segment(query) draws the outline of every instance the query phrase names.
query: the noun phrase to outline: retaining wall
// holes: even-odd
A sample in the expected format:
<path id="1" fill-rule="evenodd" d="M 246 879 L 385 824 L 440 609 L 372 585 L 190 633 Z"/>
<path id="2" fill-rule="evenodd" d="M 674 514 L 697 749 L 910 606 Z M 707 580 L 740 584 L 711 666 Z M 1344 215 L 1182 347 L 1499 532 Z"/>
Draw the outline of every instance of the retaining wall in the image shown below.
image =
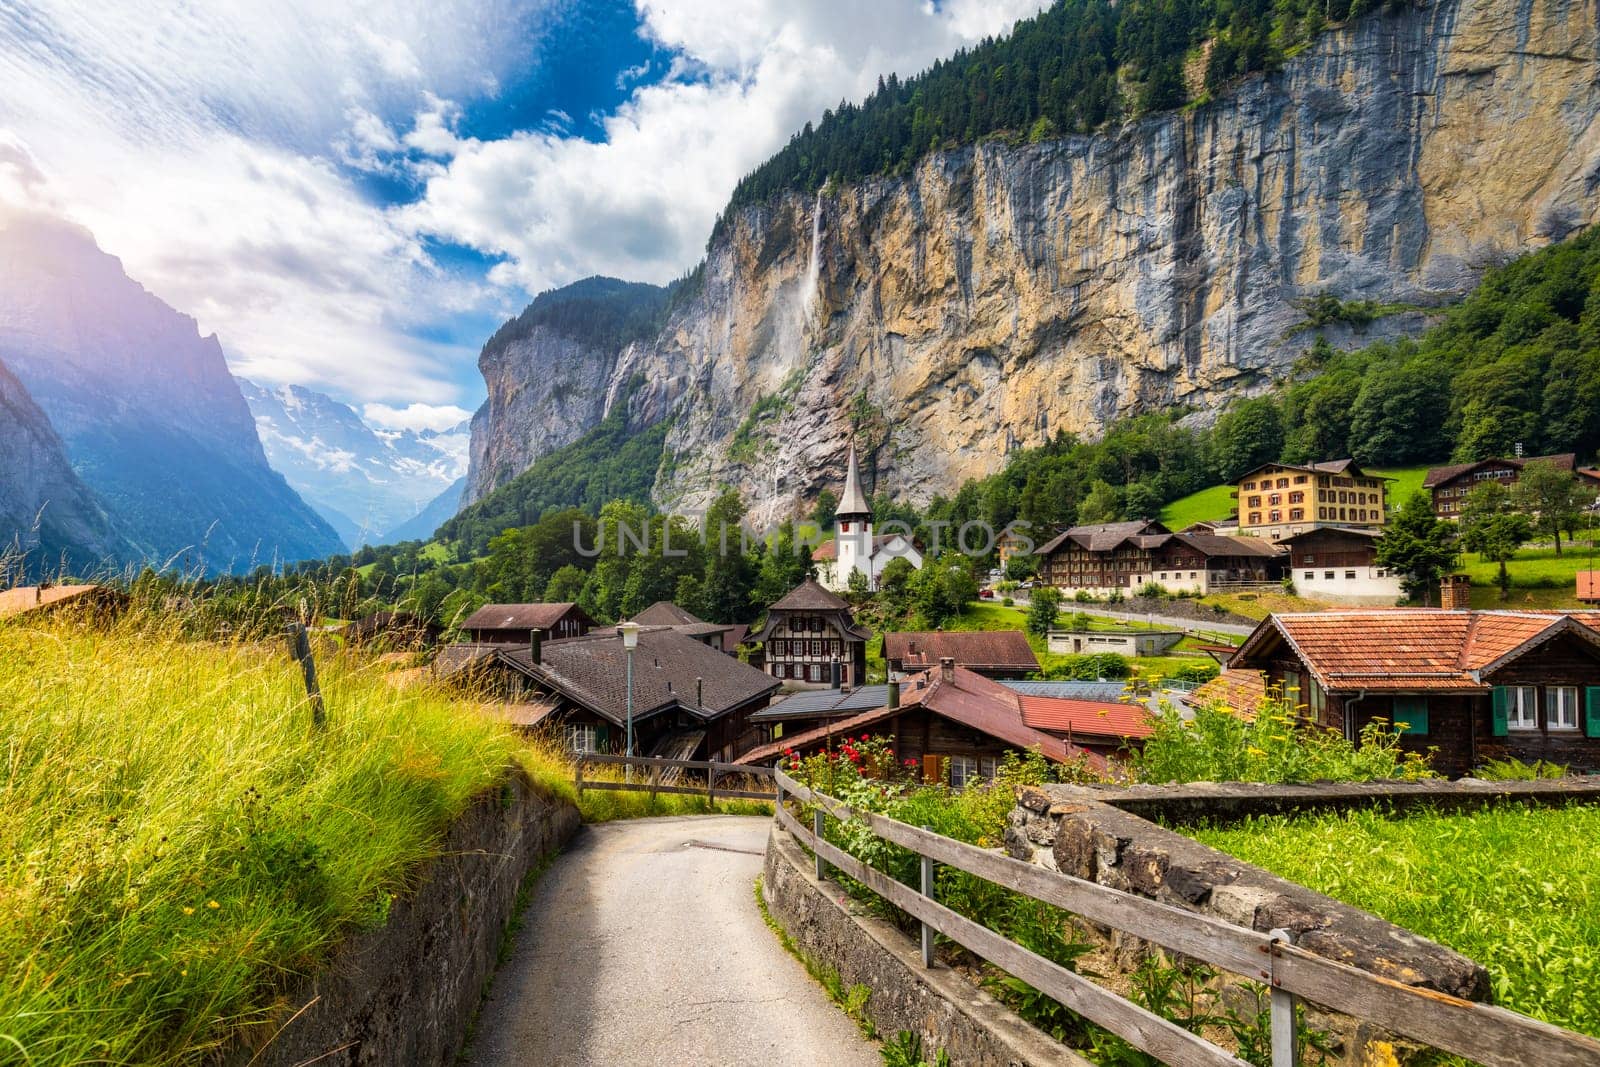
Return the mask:
<path id="1" fill-rule="evenodd" d="M 579 813 L 570 803 L 544 798 L 519 768 L 509 771 L 501 786 L 480 795 L 448 831 L 437 856 L 421 874 L 416 892 L 393 903 L 387 923 L 348 940 L 316 975 L 284 1000 L 275 1023 L 250 1030 L 251 1047 L 235 1047 L 221 1060 L 231 1067 L 292 1067 L 314 1061 L 320 1065 L 419 1065 L 452 1063 L 460 1051 L 490 975 L 522 881 L 541 856 L 560 847 L 579 828 Z"/>

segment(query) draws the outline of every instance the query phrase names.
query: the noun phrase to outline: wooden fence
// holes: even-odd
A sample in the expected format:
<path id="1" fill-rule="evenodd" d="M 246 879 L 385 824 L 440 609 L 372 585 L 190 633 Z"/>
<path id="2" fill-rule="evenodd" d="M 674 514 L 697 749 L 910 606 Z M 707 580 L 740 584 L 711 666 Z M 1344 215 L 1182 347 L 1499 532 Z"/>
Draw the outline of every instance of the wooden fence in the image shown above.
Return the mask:
<path id="1" fill-rule="evenodd" d="M 775 819 L 815 855 L 819 880 L 831 864 L 921 922 L 923 966 L 932 966 L 935 931 L 1167 1064 L 1243 1067 L 1240 1058 L 938 903 L 934 898 L 934 863 L 942 863 L 1106 927 L 1118 929 L 1182 955 L 1269 985 L 1273 1067 L 1291 1067 L 1298 1062 L 1294 1008 L 1299 998 L 1490 1067 L 1597 1067 L 1600 1063 L 1600 1041 L 1501 1008 L 1407 985 L 1298 949 L 1284 930 L 1264 933 L 1050 870 L 871 813 L 855 811 L 836 799 L 810 789 L 778 771 Z M 824 840 L 826 817 L 862 823 L 878 837 L 921 856 L 921 891 L 891 878 Z M 813 807 L 812 827 L 805 827 L 782 802 L 787 795 Z"/>
<path id="2" fill-rule="evenodd" d="M 774 770 L 769 767 L 729 763 L 617 755 L 605 753 L 581 753 L 576 757 L 574 783 L 580 798 L 585 789 L 649 792 L 652 796 L 663 793 L 707 796 L 712 803 L 719 799 L 748 799 L 774 801 L 778 795 L 776 790 L 755 790 L 748 788 L 750 779 L 772 780 Z M 620 765 L 630 770 L 637 768 L 649 772 L 623 781 L 584 779 L 584 767 L 589 764 Z M 685 771 L 703 773 L 704 784 L 684 784 Z M 732 777 L 745 779 L 725 788 L 718 789 L 717 781 Z"/>

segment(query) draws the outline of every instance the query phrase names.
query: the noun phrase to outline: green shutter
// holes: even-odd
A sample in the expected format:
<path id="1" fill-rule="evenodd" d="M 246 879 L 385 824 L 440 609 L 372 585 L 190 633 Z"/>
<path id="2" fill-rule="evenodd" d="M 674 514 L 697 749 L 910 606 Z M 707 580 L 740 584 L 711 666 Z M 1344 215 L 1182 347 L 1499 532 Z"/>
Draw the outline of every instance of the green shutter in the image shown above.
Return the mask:
<path id="1" fill-rule="evenodd" d="M 602 753 L 610 752 L 610 730 L 608 724 L 602 723 L 596 725 L 596 735 L 595 746 L 597 750 Z"/>
<path id="2" fill-rule="evenodd" d="M 1508 690 L 1503 686 L 1495 686 L 1492 692 L 1492 735 L 1496 737 L 1506 737 L 1508 732 L 1508 711 L 1509 697 Z"/>
<path id="3" fill-rule="evenodd" d="M 1585 736 L 1592 738 L 1600 738 L 1600 686 L 1591 686 L 1586 688 L 1586 699 L 1587 711 L 1585 719 Z"/>
<path id="4" fill-rule="evenodd" d="M 1429 731 L 1429 719 L 1428 702 L 1425 696 L 1395 697 L 1393 717 L 1396 728 L 1404 727 L 1404 732 L 1408 735 L 1427 735 Z"/>

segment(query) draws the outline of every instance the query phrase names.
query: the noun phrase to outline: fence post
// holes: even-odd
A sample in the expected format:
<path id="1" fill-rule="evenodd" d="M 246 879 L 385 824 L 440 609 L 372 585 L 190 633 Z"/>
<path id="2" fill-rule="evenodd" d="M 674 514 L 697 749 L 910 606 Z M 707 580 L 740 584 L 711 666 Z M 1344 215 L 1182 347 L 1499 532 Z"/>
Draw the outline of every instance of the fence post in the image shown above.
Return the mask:
<path id="1" fill-rule="evenodd" d="M 650 803 L 653 805 L 657 797 L 657 788 L 660 782 L 661 770 L 660 766 L 656 765 L 651 767 L 651 774 L 649 783 L 650 789 Z"/>
<path id="2" fill-rule="evenodd" d="M 814 846 L 822 841 L 824 831 L 825 813 L 819 804 L 813 811 L 813 832 L 815 837 Z M 819 848 L 814 847 L 815 867 L 816 880 L 821 881 L 826 878 L 826 866 Z"/>
<path id="3" fill-rule="evenodd" d="M 932 968 L 934 961 L 934 928 L 924 920 L 920 922 L 921 951 L 923 967 Z M 920 858 L 921 894 L 930 901 L 934 899 L 934 862 L 932 858 L 924 854 Z M 932 827 L 924 825 L 921 829 L 931 832 Z"/>
<path id="4" fill-rule="evenodd" d="M 325 728 L 325 712 L 306 627 L 297 621 L 285 626 L 292 657 L 297 660 L 302 670 L 306 690 L 312 713 L 312 724 L 314 729 L 320 730 Z"/>
<path id="5" fill-rule="evenodd" d="M 575 786 L 578 797 L 581 801 L 584 787 L 583 774 L 584 754 L 578 753 L 575 762 Z"/>
<path id="6" fill-rule="evenodd" d="M 1289 931 L 1279 928 L 1269 932 L 1272 939 L 1270 1010 L 1272 1067 L 1299 1067 L 1296 1016 L 1296 997 L 1281 987 L 1277 972 L 1278 944 L 1293 944 L 1293 936 Z"/>
<path id="7" fill-rule="evenodd" d="M 713 807 L 715 803 L 716 761 L 713 759 L 709 761 L 707 775 L 708 804 Z"/>

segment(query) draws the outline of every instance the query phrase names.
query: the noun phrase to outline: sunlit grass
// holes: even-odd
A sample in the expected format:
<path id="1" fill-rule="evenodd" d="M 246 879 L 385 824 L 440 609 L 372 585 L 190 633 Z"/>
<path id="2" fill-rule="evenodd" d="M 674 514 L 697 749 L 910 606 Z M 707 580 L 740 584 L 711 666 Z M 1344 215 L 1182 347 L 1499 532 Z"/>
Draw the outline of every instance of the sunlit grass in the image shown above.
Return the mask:
<path id="1" fill-rule="evenodd" d="M 1488 968 L 1498 1004 L 1559 1025 L 1600 1036 L 1600 807 L 1575 805 L 1559 809 L 1505 806 L 1469 814 L 1391 816 L 1369 810 L 1291 818 L 1273 817 L 1187 832 L 1207 844 L 1390 921 L 1467 955 Z"/>
<path id="2" fill-rule="evenodd" d="M 299 672 L 279 645 L 182 641 L 173 626 L 138 613 L 105 632 L 66 621 L 0 626 L 0 959 L 0 1061 L 40 1064 L 196 1062 L 245 1028 L 264 1036 L 278 993 L 314 968 L 343 935 L 381 923 L 471 796 L 498 781 L 519 748 L 514 736 L 427 687 L 402 689 L 352 659 L 327 655 L 320 665 L 329 727 L 314 734 Z"/>

